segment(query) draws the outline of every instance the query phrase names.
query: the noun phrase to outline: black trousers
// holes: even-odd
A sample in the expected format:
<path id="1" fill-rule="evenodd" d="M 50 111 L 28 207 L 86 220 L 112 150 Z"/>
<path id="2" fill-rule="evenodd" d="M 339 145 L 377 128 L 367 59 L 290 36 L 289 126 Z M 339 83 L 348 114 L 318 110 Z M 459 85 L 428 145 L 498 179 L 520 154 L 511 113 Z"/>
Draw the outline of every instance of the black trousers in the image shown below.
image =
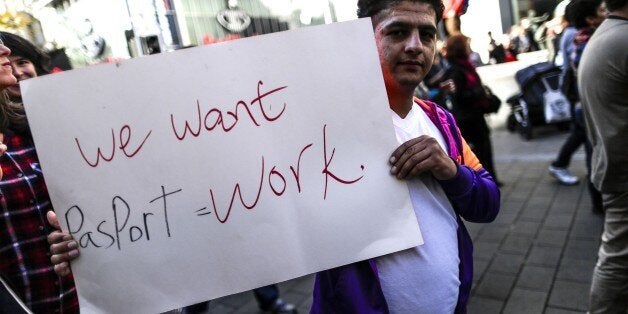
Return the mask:
<path id="1" fill-rule="evenodd" d="M 569 166 L 573 153 L 578 149 L 581 144 L 584 144 L 586 160 L 587 174 L 587 186 L 590 196 L 593 209 L 597 211 L 602 211 L 602 198 L 601 194 L 594 186 L 590 180 L 592 152 L 592 147 L 586 136 L 586 126 L 584 120 L 582 109 L 576 109 L 574 112 L 574 118 L 571 124 L 571 131 L 560 150 L 556 160 L 552 162 L 552 166 L 566 168 Z"/>
<path id="2" fill-rule="evenodd" d="M 273 284 L 268 286 L 258 288 L 253 290 L 254 295 L 258 303 L 259 308 L 263 310 L 269 310 L 274 304 L 279 297 L 279 291 L 277 286 Z M 209 301 L 206 301 L 189 306 L 184 309 L 184 313 L 189 314 L 201 313 L 206 311 L 208 309 Z"/>

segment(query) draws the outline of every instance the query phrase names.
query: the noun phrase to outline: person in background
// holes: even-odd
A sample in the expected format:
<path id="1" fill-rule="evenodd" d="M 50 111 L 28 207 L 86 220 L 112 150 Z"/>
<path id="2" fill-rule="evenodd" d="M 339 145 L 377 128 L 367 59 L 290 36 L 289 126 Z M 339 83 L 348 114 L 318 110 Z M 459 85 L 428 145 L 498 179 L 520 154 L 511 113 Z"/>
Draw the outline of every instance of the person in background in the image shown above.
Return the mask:
<path id="1" fill-rule="evenodd" d="M 460 34 L 452 36 L 447 40 L 446 51 L 446 55 L 449 65 L 447 72 L 447 77 L 453 80 L 456 87 L 456 92 L 451 96 L 452 104 L 452 112 L 463 136 L 484 167 L 492 176 L 499 186 L 502 184 L 497 178 L 493 160 L 492 145 L 490 138 L 490 130 L 484 116 L 483 108 L 487 108 L 489 100 L 481 80 L 478 74 L 469 59 L 470 49 L 468 39 L 465 35 Z"/>
<path id="2" fill-rule="evenodd" d="M 573 0 L 567 6 L 566 11 L 569 17 L 577 29 L 571 48 L 565 48 L 572 53 L 569 57 L 568 67 L 562 82 L 562 88 L 569 100 L 574 103 L 574 122 L 572 126 L 572 133 L 561 149 L 558 158 L 549 168 L 550 173 L 559 179 L 564 181 L 568 179 L 563 171 L 568 164 L 570 156 L 569 151 L 577 149 L 578 143 L 575 141 L 579 140 L 584 143 L 586 157 L 587 173 L 590 174 L 591 166 L 592 147 L 587 138 L 585 124 L 577 86 L 576 87 L 577 72 L 582 54 L 591 36 L 606 17 L 608 13 L 604 5 L 601 0 Z M 596 213 L 603 213 L 602 197 L 591 181 L 587 179 L 587 185 L 592 205 L 592 211 Z"/>
<path id="3" fill-rule="evenodd" d="M 461 219 L 474 222 L 490 222 L 497 216 L 500 204 L 499 189 L 490 174 L 484 169 L 463 138 L 452 115 L 441 107 L 429 101 L 413 98 L 414 91 L 430 69 L 435 56 L 437 25 L 442 15 L 443 6 L 441 0 L 358 0 L 358 17 L 371 17 L 388 99 L 389 107 L 399 146 L 390 157 L 391 174 L 407 183 L 413 208 L 421 229 L 424 244 L 407 250 L 323 271 L 317 274 L 313 294 L 312 313 L 465 313 L 471 287 L 473 263 L 471 239 Z"/>
<path id="4" fill-rule="evenodd" d="M 548 168 L 549 173 L 557 179 L 562 185 L 576 185 L 579 181 L 578 177 L 572 175 L 568 168 L 573 154 L 582 144 L 586 144 L 586 136 L 584 128 L 583 120 L 576 118 L 575 106 L 578 101 L 577 91 L 573 87 L 575 77 L 570 59 L 574 51 L 574 40 L 577 33 L 577 30 L 573 22 L 573 5 L 568 5 L 565 7 L 564 18 L 568 24 L 563 32 L 560 43 L 560 53 L 562 57 L 563 63 L 561 67 L 561 74 L 559 83 L 563 92 L 570 102 L 573 114 L 573 118 L 571 124 L 570 134 L 561 147 L 557 157 Z"/>
<path id="5" fill-rule="evenodd" d="M 18 81 L 47 74 L 48 59 L 45 54 L 25 39 L 11 33 L 1 32 L 0 37 L 4 44 L 0 44 L 0 130 L 3 134 L 6 151 L 0 158 L 0 164 L 3 174 L 0 184 L 0 214 L 4 217 L 0 221 L 0 274 L 23 302 L 35 313 L 59 312 L 64 313 L 79 313 L 78 301 L 72 276 L 60 277 L 54 271 L 46 238 L 53 229 L 46 221 L 46 215 L 52 208 L 22 103 Z"/>
<path id="6" fill-rule="evenodd" d="M 448 102 L 451 94 L 455 92 L 455 86 L 454 81 L 446 77 L 446 70 L 448 66 L 440 52 L 443 50 L 444 43 L 441 41 L 437 41 L 437 53 L 431 68 L 424 79 L 419 86 L 420 89 L 423 85 L 428 90 L 425 94 L 420 96 L 415 94 L 415 96 L 424 99 L 428 99 L 445 108 L 449 108 Z"/>
<path id="7" fill-rule="evenodd" d="M 574 51 L 574 44 L 573 44 L 577 30 L 573 20 L 574 16 L 573 11 L 572 13 L 573 7 L 568 5 L 572 2 L 570 0 L 561 2 L 562 3 L 566 3 L 564 11 L 562 18 L 565 24 L 565 28 L 562 30 L 561 35 L 559 46 L 559 52 L 561 55 L 562 63 L 561 68 L 560 85 L 562 86 L 568 70 L 570 65 L 570 58 Z"/>
<path id="8" fill-rule="evenodd" d="M 461 22 L 460 17 L 466 13 L 469 4 L 469 0 L 443 0 L 444 9 L 442 17 L 446 31 L 448 36 L 460 33 Z"/>
<path id="9" fill-rule="evenodd" d="M 467 37 L 469 48 L 469 60 L 471 63 L 475 68 L 483 66 L 484 64 L 479 53 L 475 51 L 472 50 L 471 45 L 471 38 L 469 37 Z"/>
<path id="10" fill-rule="evenodd" d="M 500 44 L 497 43 L 495 39 L 494 39 L 491 31 L 488 32 L 489 41 L 489 45 L 488 49 L 489 53 L 489 63 L 491 64 L 495 64 L 504 63 L 506 60 L 506 54 L 504 46 L 500 43 Z"/>
<path id="11" fill-rule="evenodd" d="M 589 302 L 589 313 L 628 313 L 628 154 L 626 149 L 628 145 L 628 71 L 628 0 L 604 0 L 611 14 L 597 29 L 588 42 L 582 56 L 578 72 L 578 86 L 584 110 L 587 134 L 593 148 L 590 178 L 594 185 L 602 194 L 605 216 L 603 232 L 597 260 L 592 279 Z"/>

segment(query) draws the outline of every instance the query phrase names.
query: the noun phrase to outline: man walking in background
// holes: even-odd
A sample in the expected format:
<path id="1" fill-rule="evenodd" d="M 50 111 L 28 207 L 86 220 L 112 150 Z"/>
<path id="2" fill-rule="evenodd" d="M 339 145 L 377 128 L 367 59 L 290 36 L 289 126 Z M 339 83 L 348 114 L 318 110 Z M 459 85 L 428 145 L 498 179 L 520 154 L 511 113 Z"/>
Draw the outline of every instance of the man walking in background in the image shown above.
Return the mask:
<path id="1" fill-rule="evenodd" d="M 593 147 L 591 179 L 596 188 L 602 193 L 605 216 L 604 230 L 592 281 L 590 293 L 590 313 L 626 313 L 628 309 L 628 152 L 628 57 L 628 0 L 605 0 L 610 13 L 609 17 L 603 22 L 590 39 L 583 53 L 578 74 L 578 85 L 584 109 L 587 133 Z"/>

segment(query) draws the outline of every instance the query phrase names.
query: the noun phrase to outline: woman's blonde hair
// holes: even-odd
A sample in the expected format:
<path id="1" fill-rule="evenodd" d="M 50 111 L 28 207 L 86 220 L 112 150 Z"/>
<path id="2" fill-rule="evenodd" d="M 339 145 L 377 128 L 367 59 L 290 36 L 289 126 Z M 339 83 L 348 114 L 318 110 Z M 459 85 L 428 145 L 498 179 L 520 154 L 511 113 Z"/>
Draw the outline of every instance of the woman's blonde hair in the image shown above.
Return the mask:
<path id="1" fill-rule="evenodd" d="M 11 130 L 17 132 L 22 132 L 28 129 L 28 123 L 26 117 L 25 111 L 22 103 L 16 103 L 11 101 L 8 96 L 6 90 L 0 90 L 0 132 L 3 132 L 7 130 Z"/>
<path id="2" fill-rule="evenodd" d="M 10 49 L 13 56 L 19 56 L 28 59 L 35 67 L 38 76 L 49 74 L 50 60 L 49 56 L 26 39 L 14 34 L 6 32 L 0 32 L 4 45 Z M 8 129 L 15 132 L 22 132 L 28 130 L 28 124 L 23 104 L 19 101 L 11 101 L 5 90 L 0 90 L 0 131 L 4 131 Z"/>

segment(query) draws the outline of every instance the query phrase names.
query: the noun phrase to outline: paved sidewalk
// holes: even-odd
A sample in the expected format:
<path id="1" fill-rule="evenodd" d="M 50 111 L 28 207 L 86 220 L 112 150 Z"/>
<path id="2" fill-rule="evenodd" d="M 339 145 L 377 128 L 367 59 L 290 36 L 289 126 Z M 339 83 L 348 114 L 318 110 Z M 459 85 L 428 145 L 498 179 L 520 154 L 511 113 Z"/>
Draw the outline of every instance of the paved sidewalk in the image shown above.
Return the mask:
<path id="1" fill-rule="evenodd" d="M 547 172 L 548 165 L 556 155 L 567 134 L 549 126 L 535 129 L 535 139 L 525 142 L 516 134 L 509 133 L 500 126 L 492 133 L 498 175 L 505 185 L 502 189 L 502 209 L 496 221 L 490 224 L 466 224 L 474 240 L 475 250 L 475 268 L 474 285 L 468 309 L 470 314 L 511 313 L 582 313 L 586 311 L 588 290 L 602 230 L 603 217 L 592 213 L 586 185 L 582 183 L 571 187 L 559 185 Z M 282 298 L 297 305 L 300 313 L 308 313 L 312 300 L 311 295 L 313 279 L 312 275 L 279 284 Z M 259 313 L 252 291 L 213 300 L 208 313 Z M 573 157 L 571 170 L 582 179 L 585 177 L 584 155 L 581 150 Z"/>
<path id="2" fill-rule="evenodd" d="M 555 132 L 550 126 L 536 130 L 536 138 L 528 142 L 521 141 L 516 135 L 501 131 L 493 133 L 498 175 L 506 184 L 502 190 L 502 210 L 494 223 L 484 225 L 468 224 L 475 246 L 474 258 L 475 262 L 474 286 L 469 307 L 469 313 L 583 313 L 587 310 L 588 292 L 593 268 L 596 262 L 599 240 L 603 227 L 603 217 L 592 213 L 587 188 L 583 182 L 575 186 L 560 186 L 547 172 L 548 165 L 555 157 L 567 134 Z M 581 149 L 572 160 L 571 171 L 583 180 L 587 177 L 583 153 Z"/>

